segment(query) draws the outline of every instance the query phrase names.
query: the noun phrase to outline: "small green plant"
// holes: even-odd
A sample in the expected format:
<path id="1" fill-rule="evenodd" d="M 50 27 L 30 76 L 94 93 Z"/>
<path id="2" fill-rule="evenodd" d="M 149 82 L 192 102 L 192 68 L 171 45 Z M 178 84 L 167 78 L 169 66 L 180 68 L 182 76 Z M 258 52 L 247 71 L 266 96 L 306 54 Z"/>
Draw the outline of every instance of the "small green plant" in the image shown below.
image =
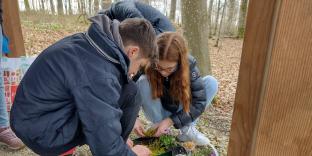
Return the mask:
<path id="1" fill-rule="evenodd" d="M 167 150 L 177 145 L 176 138 L 174 136 L 168 135 L 162 135 L 159 139 L 161 146 L 165 147 L 166 150 L 167 148 Z"/>
<path id="2" fill-rule="evenodd" d="M 156 156 L 161 155 L 161 154 L 166 152 L 166 150 L 161 144 L 159 139 L 156 139 L 153 143 L 149 144 L 148 147 L 151 151 L 152 152 L 152 156 Z"/>
<path id="3" fill-rule="evenodd" d="M 165 153 L 178 145 L 176 140 L 175 136 L 169 135 L 162 135 L 162 136 L 155 138 L 157 137 L 153 137 L 147 138 L 146 142 L 142 142 L 139 144 L 145 145 L 151 150 L 152 154 L 152 156 L 157 156 Z M 154 134 L 155 129 L 150 129 L 145 132 L 146 137 L 148 135 L 149 135 L 153 136 Z"/>

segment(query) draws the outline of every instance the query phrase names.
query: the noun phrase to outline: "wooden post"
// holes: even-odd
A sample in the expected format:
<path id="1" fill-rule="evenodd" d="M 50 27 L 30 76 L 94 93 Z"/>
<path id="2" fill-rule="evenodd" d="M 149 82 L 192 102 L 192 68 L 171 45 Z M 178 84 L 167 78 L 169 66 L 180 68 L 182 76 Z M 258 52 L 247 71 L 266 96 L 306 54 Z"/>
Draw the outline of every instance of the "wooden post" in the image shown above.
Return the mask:
<path id="1" fill-rule="evenodd" d="M 312 0 L 250 0 L 247 19 L 246 32 L 244 43 L 234 110 L 228 152 L 228 156 L 279 156 L 312 155 L 312 62 L 312 11 Z"/>
<path id="2" fill-rule="evenodd" d="M 8 37 L 10 41 L 10 45 L 9 45 L 11 52 L 8 56 L 10 57 L 14 57 L 25 56 L 25 51 L 23 37 L 21 27 L 20 19 L 19 15 L 18 0 L 2 0 L 3 18 L 3 26 L 4 32 Z"/>

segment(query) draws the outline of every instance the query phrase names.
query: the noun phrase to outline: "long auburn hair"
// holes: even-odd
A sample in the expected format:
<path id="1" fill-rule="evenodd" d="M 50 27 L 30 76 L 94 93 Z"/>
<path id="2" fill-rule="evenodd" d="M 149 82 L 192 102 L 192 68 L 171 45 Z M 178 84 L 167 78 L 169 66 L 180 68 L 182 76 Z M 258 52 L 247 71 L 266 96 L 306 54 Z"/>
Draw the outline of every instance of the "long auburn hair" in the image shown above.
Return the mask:
<path id="1" fill-rule="evenodd" d="M 157 42 L 159 53 L 159 60 L 174 61 L 178 63 L 178 69 L 170 75 L 170 87 L 169 92 L 170 96 L 174 101 L 178 102 L 183 105 L 184 112 L 189 113 L 190 111 L 191 96 L 190 89 L 190 76 L 188 56 L 188 52 L 186 42 L 183 37 L 179 34 L 174 32 L 165 32 L 157 37 Z M 156 70 L 151 66 L 147 66 L 146 70 L 146 74 L 151 86 L 152 90 L 152 95 L 153 99 L 159 98 L 163 96 L 164 80 L 166 79 Z"/>

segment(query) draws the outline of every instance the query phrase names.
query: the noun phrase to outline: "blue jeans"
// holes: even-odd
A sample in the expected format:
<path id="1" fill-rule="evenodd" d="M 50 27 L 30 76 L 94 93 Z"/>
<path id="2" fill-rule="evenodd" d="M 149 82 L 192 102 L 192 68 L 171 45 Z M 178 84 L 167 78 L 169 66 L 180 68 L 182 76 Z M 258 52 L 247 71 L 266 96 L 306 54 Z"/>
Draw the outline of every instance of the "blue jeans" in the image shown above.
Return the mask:
<path id="1" fill-rule="evenodd" d="M 1 67 L 0 70 L 0 127 L 5 127 L 9 126 L 9 122 L 7 108 L 5 101 L 4 90 L 4 86 L 3 73 Z M 2 27 L 0 24 L 0 68 L 1 66 L 2 50 L 2 46 L 3 36 L 2 31 Z"/>
<path id="2" fill-rule="evenodd" d="M 143 74 L 137 82 L 138 87 L 142 97 L 142 108 L 146 118 L 150 121 L 154 123 L 158 123 L 164 119 L 170 116 L 172 113 L 163 108 L 160 99 L 152 99 L 151 88 L 149 83 L 145 75 L 144 76 Z M 210 105 L 217 92 L 218 88 L 218 83 L 216 79 L 214 77 L 210 76 L 205 76 L 203 78 L 205 86 L 207 101 L 205 105 L 206 108 Z M 197 121 L 197 120 L 190 124 L 192 125 L 196 125 Z M 182 106 L 180 104 L 180 107 L 178 111 L 182 110 Z"/>

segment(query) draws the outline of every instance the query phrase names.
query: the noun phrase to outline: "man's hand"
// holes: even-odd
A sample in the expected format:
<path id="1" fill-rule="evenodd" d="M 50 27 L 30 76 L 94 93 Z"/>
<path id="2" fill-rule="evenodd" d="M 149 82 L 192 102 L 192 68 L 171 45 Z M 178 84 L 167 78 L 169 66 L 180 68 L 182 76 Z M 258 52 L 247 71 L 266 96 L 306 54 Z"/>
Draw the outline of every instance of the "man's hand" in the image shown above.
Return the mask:
<path id="1" fill-rule="evenodd" d="M 169 118 L 167 118 L 163 120 L 158 124 L 157 125 L 157 131 L 154 136 L 157 137 L 162 136 L 160 135 L 167 134 L 169 131 L 169 127 L 173 125 L 173 121 Z"/>
<path id="2" fill-rule="evenodd" d="M 140 119 L 138 118 L 137 117 L 134 127 L 134 131 L 138 136 L 142 137 L 146 136 L 144 134 L 144 129 L 143 124 L 142 124 Z"/>
<path id="3" fill-rule="evenodd" d="M 127 140 L 127 144 L 131 149 L 133 146 L 133 141 L 132 140 L 128 138 Z"/>
<path id="4" fill-rule="evenodd" d="M 153 153 L 145 146 L 139 145 L 137 145 L 133 147 L 132 150 L 137 156 L 149 156 Z"/>

